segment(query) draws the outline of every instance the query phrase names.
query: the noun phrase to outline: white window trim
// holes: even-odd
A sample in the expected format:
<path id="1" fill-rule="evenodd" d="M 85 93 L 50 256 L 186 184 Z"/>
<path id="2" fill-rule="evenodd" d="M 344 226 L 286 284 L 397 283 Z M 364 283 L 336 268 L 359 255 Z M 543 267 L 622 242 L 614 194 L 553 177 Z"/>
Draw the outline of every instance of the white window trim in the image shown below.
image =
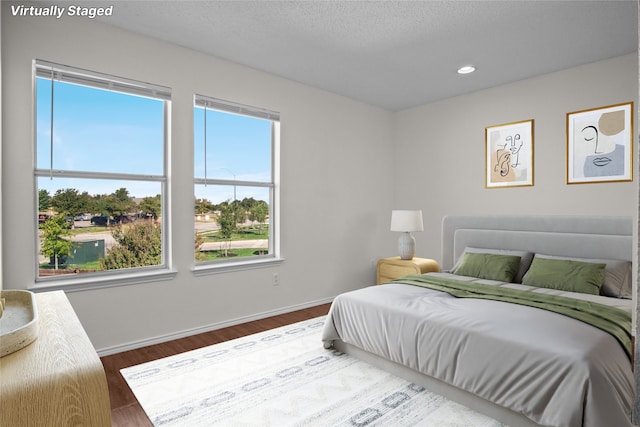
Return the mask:
<path id="1" fill-rule="evenodd" d="M 272 256 L 265 258 L 256 256 L 243 261 L 213 261 L 210 263 L 197 264 L 192 271 L 195 276 L 202 276 L 212 274 L 226 273 L 236 271 L 240 271 L 260 268 L 264 268 L 278 266 L 284 262 L 284 258 Z"/>
<path id="2" fill-rule="evenodd" d="M 70 291 L 92 289 L 161 280 L 169 280 L 177 274 L 172 268 L 170 224 L 170 187 L 169 183 L 170 169 L 169 164 L 170 146 L 171 89 L 166 87 L 86 70 L 36 59 L 33 63 L 33 114 L 34 180 L 33 184 L 35 212 L 38 212 L 38 177 L 105 179 L 129 181 L 134 180 L 156 182 L 161 184 L 162 204 L 162 265 L 114 270 L 86 274 L 40 277 L 37 256 L 34 252 L 35 283 L 28 288 L 36 291 L 62 289 Z M 36 81 L 38 77 L 52 79 L 52 72 L 54 80 L 82 85 L 99 89 L 111 90 L 132 95 L 149 97 L 163 101 L 164 140 L 163 145 L 163 175 L 135 174 L 41 169 L 37 167 L 37 104 Z M 38 217 L 34 214 L 34 228 L 35 248 L 38 248 Z"/>
<path id="3" fill-rule="evenodd" d="M 148 270 L 140 271 L 124 271 L 117 274 L 103 275 L 99 273 L 77 276 L 70 278 L 63 276 L 55 281 L 45 280 L 37 281 L 35 285 L 29 287 L 29 290 L 36 292 L 62 290 L 69 292 L 91 290 L 153 282 L 164 280 L 172 280 L 177 275 L 177 271 L 166 268 L 160 268 L 152 269 L 150 266 Z"/>
<path id="4" fill-rule="evenodd" d="M 198 263 L 194 261 L 193 274 L 197 276 L 281 265 L 284 260 L 280 251 L 280 211 L 279 207 L 280 193 L 280 114 L 277 112 L 201 95 L 194 94 L 194 107 L 203 107 L 228 113 L 241 115 L 270 120 L 272 124 L 271 147 L 271 182 L 242 181 L 225 179 L 194 178 L 193 188 L 197 185 L 223 185 L 261 187 L 270 189 L 269 218 L 269 254 L 230 260 L 223 260 L 207 261 Z"/>

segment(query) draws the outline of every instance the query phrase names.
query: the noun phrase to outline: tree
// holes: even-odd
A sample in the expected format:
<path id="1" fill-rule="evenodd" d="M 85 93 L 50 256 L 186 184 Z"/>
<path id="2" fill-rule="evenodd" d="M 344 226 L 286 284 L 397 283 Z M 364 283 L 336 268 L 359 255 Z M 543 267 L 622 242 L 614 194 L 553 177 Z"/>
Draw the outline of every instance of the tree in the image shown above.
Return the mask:
<path id="1" fill-rule="evenodd" d="M 88 193 L 86 192 L 79 194 L 78 190 L 71 188 L 57 190 L 51 200 L 51 204 L 57 213 L 71 216 L 75 216 L 86 211 L 89 206 L 90 197 Z"/>
<path id="2" fill-rule="evenodd" d="M 108 195 L 97 195 L 93 197 L 93 203 L 94 211 L 99 212 L 103 215 L 112 216 L 125 214 L 131 212 L 135 206 L 134 200 L 130 197 L 127 188 L 120 188 L 113 193 Z"/>
<path id="3" fill-rule="evenodd" d="M 206 258 L 204 253 L 200 250 L 201 247 L 204 242 L 204 238 L 201 234 L 196 232 L 195 235 L 194 242 L 195 240 L 195 260 L 198 262 L 202 261 Z"/>
<path id="4" fill-rule="evenodd" d="M 41 226 L 43 240 L 41 248 L 41 253 L 46 256 L 54 258 L 54 267 L 57 271 L 59 265 L 59 261 L 61 257 L 70 255 L 73 243 L 65 237 L 70 235 L 70 224 L 65 221 L 65 214 L 59 214 L 46 220 Z"/>
<path id="5" fill-rule="evenodd" d="M 235 200 L 230 204 L 232 212 L 236 225 L 245 223 L 247 216 L 247 211 L 243 205 L 241 201 Z"/>
<path id="6" fill-rule="evenodd" d="M 129 191 L 125 188 L 120 188 L 110 195 L 111 210 L 111 214 L 123 215 L 130 212 L 135 207 L 135 203 L 133 199 L 129 196 Z"/>
<path id="7" fill-rule="evenodd" d="M 115 227 L 112 231 L 112 235 L 117 243 L 106 255 L 100 262 L 103 269 L 116 269 L 158 265 L 162 263 L 162 249 L 161 226 L 152 222 L 135 222 L 125 226 L 121 225 Z"/>
<path id="8" fill-rule="evenodd" d="M 223 202 L 218 206 L 220 213 L 218 216 L 217 221 L 220 228 L 219 233 L 220 238 L 228 241 L 228 243 L 224 250 L 224 257 L 228 256 L 228 250 L 230 247 L 230 242 L 233 234 L 237 228 L 237 223 L 235 214 L 233 206 L 227 202 Z"/>
<path id="9" fill-rule="evenodd" d="M 249 219 L 253 222 L 258 222 L 259 226 L 259 231 L 262 232 L 262 225 L 266 222 L 266 218 L 268 214 L 269 210 L 267 202 L 262 201 L 257 202 L 251 209 L 249 215 Z"/>
<path id="10" fill-rule="evenodd" d="M 255 205 L 259 203 L 259 201 L 257 201 L 252 197 L 248 198 L 245 198 L 240 202 L 243 207 L 244 207 L 246 211 L 250 211 Z"/>
<path id="11" fill-rule="evenodd" d="M 48 191 L 44 189 L 40 189 L 38 192 L 38 210 L 39 212 L 43 212 L 49 209 L 51 205 L 51 197 Z"/>
<path id="12" fill-rule="evenodd" d="M 161 213 L 161 195 L 157 195 L 153 197 L 144 197 L 140 203 L 138 207 L 140 211 L 146 214 L 144 215 L 150 216 L 155 219 L 159 217 Z"/>
<path id="13" fill-rule="evenodd" d="M 212 212 L 215 208 L 214 204 L 209 201 L 209 200 L 203 198 L 201 199 L 196 199 L 195 202 L 195 213 L 198 214 L 203 214 Z"/>
<path id="14" fill-rule="evenodd" d="M 111 216 L 113 212 L 112 207 L 112 203 L 111 196 L 106 194 L 99 195 L 94 195 L 92 203 L 94 212 L 99 213 L 103 215 Z"/>

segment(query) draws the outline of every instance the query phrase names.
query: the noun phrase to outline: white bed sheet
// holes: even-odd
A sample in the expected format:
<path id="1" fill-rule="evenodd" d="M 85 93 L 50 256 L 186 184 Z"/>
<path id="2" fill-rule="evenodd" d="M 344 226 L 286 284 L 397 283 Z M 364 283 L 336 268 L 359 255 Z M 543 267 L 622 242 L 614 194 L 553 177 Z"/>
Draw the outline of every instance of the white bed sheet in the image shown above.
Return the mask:
<path id="1" fill-rule="evenodd" d="M 562 315 L 534 308 L 495 301 L 453 297 L 448 294 L 416 286 L 394 283 L 365 288 L 338 296 L 333 302 L 323 333 L 323 341 L 339 340 L 438 379 L 523 415 L 542 426 L 577 427 L 629 426 L 635 386 L 630 360 L 617 340 L 604 331 Z M 630 311 L 633 303 L 628 300 L 544 290 L 540 292 L 561 294 L 592 300 Z M 529 287 L 483 280 L 482 283 L 513 287 Z M 429 273 L 445 277 L 462 278 L 446 273 Z"/>

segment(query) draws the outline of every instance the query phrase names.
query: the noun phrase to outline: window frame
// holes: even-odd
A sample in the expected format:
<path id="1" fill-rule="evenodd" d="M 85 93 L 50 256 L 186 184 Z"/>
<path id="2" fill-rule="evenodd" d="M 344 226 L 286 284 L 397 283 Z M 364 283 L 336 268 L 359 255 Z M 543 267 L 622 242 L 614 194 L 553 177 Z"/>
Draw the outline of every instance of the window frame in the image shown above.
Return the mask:
<path id="1" fill-rule="evenodd" d="M 250 181 L 231 179 L 199 177 L 195 177 L 195 156 L 194 160 L 194 176 L 193 180 L 194 200 L 197 186 L 202 185 L 218 185 L 238 187 L 252 187 L 269 188 L 269 223 L 268 254 L 248 257 L 241 257 L 231 260 L 213 260 L 197 262 L 194 255 L 193 274 L 202 275 L 269 266 L 278 265 L 284 260 L 281 255 L 280 248 L 279 194 L 280 190 L 279 180 L 280 154 L 280 113 L 274 111 L 198 94 L 193 94 L 193 122 L 195 126 L 195 112 L 197 108 L 206 108 L 206 110 L 215 110 L 220 112 L 269 120 L 271 124 L 270 161 L 270 181 Z M 193 143 L 196 144 L 194 131 Z"/>
<path id="2" fill-rule="evenodd" d="M 162 264 L 80 274 L 69 274 L 41 277 L 39 273 L 38 251 L 38 215 L 34 215 L 34 236 L 35 242 L 34 255 L 35 282 L 31 288 L 52 290 L 56 289 L 73 290 L 92 289 L 134 283 L 172 279 L 176 273 L 172 268 L 170 225 L 170 187 L 169 172 L 171 97 L 171 88 L 64 65 L 42 60 L 34 59 L 32 75 L 33 83 L 33 170 L 34 206 L 37 214 L 39 203 L 38 197 L 39 187 L 38 179 L 42 177 L 88 179 L 119 181 L 140 181 L 160 184 L 162 217 L 161 226 L 161 240 Z M 76 84 L 98 90 L 107 90 L 134 96 L 139 96 L 162 101 L 163 121 L 162 174 L 139 174 L 111 172 L 91 172 L 79 170 L 70 170 L 47 168 L 38 168 L 37 111 L 38 106 L 37 91 L 37 78 L 43 78 L 55 81 Z"/>

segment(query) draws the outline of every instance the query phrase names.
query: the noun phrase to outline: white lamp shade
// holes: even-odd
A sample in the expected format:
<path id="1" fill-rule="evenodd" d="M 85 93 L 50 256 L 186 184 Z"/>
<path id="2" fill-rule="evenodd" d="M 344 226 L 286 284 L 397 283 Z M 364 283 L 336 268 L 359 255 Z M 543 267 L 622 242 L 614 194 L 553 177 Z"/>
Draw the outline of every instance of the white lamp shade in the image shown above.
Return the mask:
<path id="1" fill-rule="evenodd" d="M 422 210 L 393 210 L 391 218 L 391 231 L 407 232 L 420 231 L 424 231 L 423 225 Z"/>

